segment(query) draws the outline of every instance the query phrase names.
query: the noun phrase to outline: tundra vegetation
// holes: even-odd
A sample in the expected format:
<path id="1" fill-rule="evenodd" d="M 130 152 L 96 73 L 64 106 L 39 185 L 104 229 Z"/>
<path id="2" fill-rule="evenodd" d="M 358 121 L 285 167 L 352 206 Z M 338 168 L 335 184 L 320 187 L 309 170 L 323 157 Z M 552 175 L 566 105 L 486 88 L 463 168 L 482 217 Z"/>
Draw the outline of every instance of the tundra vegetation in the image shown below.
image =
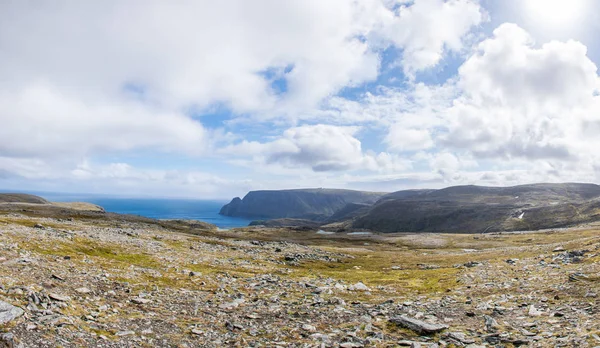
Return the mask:
<path id="1" fill-rule="evenodd" d="M 294 228 L 257 226 L 221 231 L 208 224 L 189 221 L 162 221 L 107 213 L 84 206 L 56 206 L 49 203 L 6 203 L 0 205 L 0 315 L 1 340 L 6 346 L 41 347 L 101 346 L 106 347 L 392 347 L 396 346 L 431 347 L 556 347 L 592 347 L 600 345 L 597 296 L 599 290 L 600 224 L 591 223 L 575 227 L 531 232 L 505 232 L 478 234 L 400 233 L 350 235 L 346 233 L 325 234 Z"/>

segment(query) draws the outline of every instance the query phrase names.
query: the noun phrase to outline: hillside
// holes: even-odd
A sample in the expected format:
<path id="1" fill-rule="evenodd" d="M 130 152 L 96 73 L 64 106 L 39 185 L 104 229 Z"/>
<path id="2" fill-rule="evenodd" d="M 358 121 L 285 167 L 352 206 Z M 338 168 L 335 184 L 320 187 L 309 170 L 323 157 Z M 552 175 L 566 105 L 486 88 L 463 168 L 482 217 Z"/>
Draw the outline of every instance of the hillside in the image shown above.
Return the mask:
<path id="1" fill-rule="evenodd" d="M 38 196 L 28 194 L 16 193 L 0 193 L 0 203 L 20 203 L 43 204 L 48 204 L 49 202 L 43 198 Z"/>
<path id="2" fill-rule="evenodd" d="M 331 189 L 297 189 L 295 190 L 275 190 L 251 191 L 242 199 L 236 197 L 221 209 L 220 214 L 228 216 L 241 217 L 256 219 L 266 219 L 289 218 L 307 219 L 315 221 L 323 221 L 350 203 L 374 204 L 384 193 Z"/>
<path id="3" fill-rule="evenodd" d="M 561 227 L 600 220 L 600 186 L 593 184 L 570 183 L 552 184 L 541 183 L 508 187 L 490 187 L 469 185 L 435 189 L 404 190 L 386 194 L 360 191 L 321 189 L 267 191 L 252 191 L 242 199 L 236 197 L 221 209 L 220 214 L 258 219 L 257 224 L 274 227 L 293 226 L 305 228 L 322 228 L 337 231 L 368 230 L 378 232 L 427 232 L 472 233 L 531 230 Z"/>
<path id="4" fill-rule="evenodd" d="M 600 207 L 600 185 L 567 183 L 565 184 L 538 184 L 503 187 L 459 186 L 404 195 L 400 192 L 385 196 L 379 201 L 365 214 L 354 221 L 351 227 L 384 232 L 447 232 L 454 233 L 461 232 L 476 233 L 498 231 L 531 230 L 568 226 L 580 223 L 599 220 Z"/>
<path id="5" fill-rule="evenodd" d="M 103 208 L 97 205 L 85 202 L 51 202 L 41 197 L 35 195 L 18 193 L 0 193 L 0 204 L 9 206 L 13 206 L 12 209 L 27 209 L 30 205 L 35 205 L 37 210 L 43 210 L 45 209 L 54 210 L 58 207 L 70 210 L 93 211 L 104 212 Z M 4 209 L 11 209 L 10 207 L 4 207 Z"/>
<path id="6" fill-rule="evenodd" d="M 0 326 L 0 347 L 373 347 L 595 347 L 600 326 L 596 301 L 600 289 L 599 274 L 600 223 L 558 231 L 527 233 L 493 233 L 475 236 L 466 234 L 376 234 L 370 235 L 324 234 L 285 228 L 248 227 L 229 231 L 217 231 L 192 221 L 169 221 L 35 204 L 0 204 L 0 244 L 3 248 L 0 265 Z"/>
<path id="7" fill-rule="evenodd" d="M 420 190 L 418 194 L 402 197 L 393 197 L 399 199 L 406 199 L 418 201 L 429 201 L 427 200 L 473 203 L 504 204 L 525 204 L 544 205 L 552 202 L 556 203 L 571 202 L 579 202 L 593 198 L 600 197 L 600 186 L 593 184 L 567 183 L 553 184 L 541 183 L 543 184 L 533 184 L 508 187 L 491 187 L 470 185 L 462 186 L 455 186 L 437 190 Z M 393 196 L 406 191 L 401 191 L 390 194 Z"/>

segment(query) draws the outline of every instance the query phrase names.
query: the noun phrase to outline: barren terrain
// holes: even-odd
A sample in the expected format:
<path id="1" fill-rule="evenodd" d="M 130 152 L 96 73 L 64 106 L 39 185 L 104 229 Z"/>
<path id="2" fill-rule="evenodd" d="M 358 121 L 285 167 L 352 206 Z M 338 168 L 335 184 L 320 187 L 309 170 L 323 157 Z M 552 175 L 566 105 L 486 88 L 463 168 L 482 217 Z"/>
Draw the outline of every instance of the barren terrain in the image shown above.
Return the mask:
<path id="1" fill-rule="evenodd" d="M 533 347 L 592 347 L 600 345 L 600 314 L 596 295 L 599 291 L 600 225 L 587 225 L 576 228 L 529 233 L 473 234 L 449 234 L 321 235 L 311 231 L 300 232 L 288 229 L 247 228 L 221 232 L 199 225 L 187 231 L 178 226 L 144 220 L 90 217 L 62 211 L 59 217 L 48 211 L 37 213 L 28 209 L 0 212 L 0 300 L 13 311 L 0 310 L 0 317 L 14 315 L 1 325 L 4 345 L 28 347 L 349 347 L 461 347 L 509 347 L 523 345 Z M 431 333 L 421 326 L 426 323 L 439 324 Z M 417 321 L 417 327 L 405 321 Z"/>

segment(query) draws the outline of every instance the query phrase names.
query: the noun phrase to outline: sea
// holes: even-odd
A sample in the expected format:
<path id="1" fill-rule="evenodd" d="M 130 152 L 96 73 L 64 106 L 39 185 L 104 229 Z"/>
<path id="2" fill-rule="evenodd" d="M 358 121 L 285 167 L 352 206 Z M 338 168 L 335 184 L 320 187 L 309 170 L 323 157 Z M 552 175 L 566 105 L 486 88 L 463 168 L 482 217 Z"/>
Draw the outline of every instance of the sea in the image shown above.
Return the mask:
<path id="1" fill-rule="evenodd" d="M 248 226 L 251 220 L 240 218 L 219 215 L 219 211 L 223 205 L 229 201 L 213 200 L 169 199 L 139 198 L 122 198 L 108 197 L 93 195 L 88 195 L 53 193 L 34 193 L 50 201 L 57 202 L 86 202 L 95 204 L 101 206 L 108 212 L 137 215 L 157 219 L 176 219 L 197 220 L 207 222 L 215 225 L 221 229 L 228 229 L 238 227 Z"/>

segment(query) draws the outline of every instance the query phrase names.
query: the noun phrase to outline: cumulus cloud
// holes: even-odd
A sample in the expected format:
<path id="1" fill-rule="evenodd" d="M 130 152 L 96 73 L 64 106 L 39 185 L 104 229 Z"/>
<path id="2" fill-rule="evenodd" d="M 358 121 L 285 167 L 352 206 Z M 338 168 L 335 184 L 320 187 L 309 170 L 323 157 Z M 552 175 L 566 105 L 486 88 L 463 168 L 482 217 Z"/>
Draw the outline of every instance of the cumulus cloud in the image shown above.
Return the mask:
<path id="1" fill-rule="evenodd" d="M 492 36 L 477 44 L 458 70 L 458 75 L 441 85 L 426 85 L 419 83 L 400 88 L 380 88 L 376 94 L 366 93 L 360 100 L 345 100 L 337 98 L 328 115 L 339 122 L 351 123 L 361 115 L 365 115 L 365 121 L 388 129 L 383 141 L 391 152 L 400 152 L 411 158 L 417 167 L 424 165 L 450 183 L 503 183 L 541 181 L 580 180 L 584 181 L 597 180 L 600 166 L 600 157 L 595 150 L 600 144 L 596 136 L 600 126 L 600 112 L 599 79 L 596 66 L 588 56 L 586 46 L 576 41 L 553 41 L 537 45 L 528 33 L 514 24 L 503 24 L 494 31 Z M 521 171 L 531 171 L 532 175 L 512 175 Z"/>
<path id="2" fill-rule="evenodd" d="M 86 101 L 63 94 L 51 85 L 44 83 L 35 83 L 20 91 L 0 90 L 0 104 L 4 106 L 0 112 L 0 120 L 3 124 L 0 128 L 0 153 L 6 156 L 21 157 L 36 157 L 49 158 L 63 156 L 78 156 L 106 151 L 124 151 L 141 148 L 150 148 L 165 151 L 180 151 L 190 154 L 201 153 L 207 146 L 207 133 L 201 124 L 177 112 L 155 108 L 132 101 L 117 100 L 111 101 Z"/>
<path id="3" fill-rule="evenodd" d="M 390 149 L 397 151 L 411 151 L 428 149 L 434 146 L 434 142 L 428 129 L 415 129 L 407 128 L 402 124 L 395 124 L 390 127 L 389 132 L 384 141 L 389 145 Z"/>
<path id="4" fill-rule="evenodd" d="M 343 87 L 360 85 L 377 77 L 380 64 L 379 51 L 390 44 L 402 49 L 411 69 L 422 69 L 438 63 L 446 48 L 456 49 L 470 28 L 480 22 L 480 7 L 475 0 L 422 0 L 400 6 L 392 2 L 375 0 L 351 1 L 281 1 L 264 0 L 257 2 L 234 0 L 214 2 L 185 1 L 181 2 L 139 1 L 134 0 L 68 4 L 61 2 L 38 6 L 25 2 L 2 3 L 0 10 L 0 47 L 2 55 L 0 94 L 9 101 L 16 93 L 39 119 L 55 117 L 36 108 L 36 97 L 29 92 L 41 83 L 69 103 L 77 103 L 90 110 L 78 110 L 82 119 L 99 104 L 125 110 L 121 98 L 134 96 L 136 101 L 179 113 L 192 107 L 200 110 L 221 102 L 236 113 L 288 114 L 300 110 L 309 110 L 326 97 L 333 95 Z M 1 119 L 17 123 L 21 117 L 8 111 L 0 114 Z M 272 85 L 273 80 L 282 80 L 286 86 L 286 93 L 279 93 Z M 433 30 L 441 25 L 445 30 Z"/>
<path id="5" fill-rule="evenodd" d="M 296 127 L 285 130 L 282 135 L 275 140 L 266 143 L 244 141 L 219 150 L 221 154 L 244 156 L 251 156 L 256 164 L 276 165 L 291 168 L 310 168 L 316 172 L 352 170 L 362 170 L 379 171 L 407 169 L 410 165 L 410 161 L 402 160 L 397 156 L 386 153 L 377 154 L 363 151 L 360 140 L 355 137 L 358 127 L 343 127 L 319 124 Z"/>
<path id="6" fill-rule="evenodd" d="M 477 0 L 258 1 L 228 0 L 215 2 L 111 1 L 98 2 L 54 3 L 3 2 L 0 8 L 0 177 L 7 178 L 117 182 L 136 186 L 136 182 L 187 185 L 219 184 L 217 176 L 207 176 L 201 171 L 170 171 L 167 161 L 156 165 L 159 169 L 139 169 L 118 158 L 108 165 L 92 164 L 97 156 L 128 154 L 138 151 L 169 153 L 187 158 L 208 157 L 294 176 L 300 172 L 308 183 L 312 177 L 327 185 L 336 177 L 346 183 L 361 182 L 360 173 L 383 180 L 412 180 L 419 175 L 434 183 L 515 183 L 519 180 L 593 180 L 600 172 L 600 156 L 593 151 L 600 146 L 600 87 L 597 69 L 583 44 L 574 40 L 536 43 L 527 32 L 515 24 L 501 24 L 489 37 L 472 46 L 474 30 L 488 18 Z M 230 133 L 234 128 L 203 124 L 203 115 L 222 108 L 231 119 L 250 118 L 268 130 L 268 134 Z M 450 53 L 464 59 L 456 74 L 440 85 L 418 82 L 418 72 L 437 66 Z M 383 68 L 403 71 L 393 77 L 406 80 L 397 88 L 379 80 Z M 364 131 L 382 134 L 374 152 L 364 147 L 377 142 L 361 138 Z M 397 52 L 397 66 L 382 66 L 382 53 Z M 360 98 L 347 98 L 345 87 L 366 87 Z M 340 179 L 342 171 L 353 171 L 358 177 Z"/>
<path id="7" fill-rule="evenodd" d="M 463 39 L 485 16 L 477 0 L 421 0 L 408 2 L 403 0 L 320 1 L 316 0 L 280 1 L 273 0 L 177 1 L 138 1 L 69 2 L 61 1 L 48 3 L 8 2 L 0 3 L 0 155 L 15 160 L 2 162 L 6 172 L 33 173 L 32 166 L 43 164 L 49 167 L 43 173 L 65 173 L 69 165 L 52 164 L 64 157 L 82 158 L 139 151 L 156 151 L 188 156 L 206 156 L 216 146 L 214 137 L 226 132 L 209 130 L 203 125 L 201 116 L 216 107 L 223 107 L 234 118 L 249 115 L 264 122 L 277 117 L 301 119 L 298 115 L 312 113 L 325 99 L 328 104 L 342 88 L 358 86 L 378 78 L 381 67 L 381 51 L 393 46 L 400 52 L 405 71 L 410 73 L 437 65 L 446 52 L 459 50 Z M 352 131 L 323 127 L 289 129 L 277 142 L 257 145 L 248 142 L 248 149 L 261 148 L 268 163 L 280 162 L 284 166 L 302 165 L 320 171 L 366 168 L 370 170 L 399 167 L 396 155 L 366 153 Z M 69 175 L 90 175 L 79 167 Z"/>
<path id="8" fill-rule="evenodd" d="M 532 105 L 538 107 L 573 107 L 588 103 L 599 86 L 596 66 L 587 55 L 587 47 L 581 43 L 573 40 L 565 42 L 553 41 L 546 43 L 537 48 L 533 39 L 527 32 L 515 24 L 506 23 L 494 30 L 493 37 L 485 40 L 478 45 L 476 52 L 463 63 L 459 70 L 460 80 L 459 84 L 467 96 L 477 102 L 501 103 L 507 106 L 526 107 Z"/>
<path id="9" fill-rule="evenodd" d="M 553 41 L 537 46 L 527 32 L 513 24 L 503 24 L 495 30 L 492 37 L 480 43 L 473 54 L 459 68 L 457 87 L 460 94 L 449 107 L 441 111 L 440 127 L 444 129 L 436 140 L 440 146 L 470 153 L 480 162 L 493 163 L 496 171 L 505 172 L 512 168 L 526 170 L 529 174 L 515 177 L 522 182 L 541 181 L 596 181 L 599 177 L 598 165 L 600 158 L 595 150 L 600 144 L 596 137 L 591 136 L 589 129 L 600 120 L 600 97 L 598 97 L 599 79 L 596 66 L 587 55 L 587 48 L 577 41 Z M 495 175 L 488 169 L 482 180 Z M 502 180 L 511 181 L 511 176 L 500 176 Z"/>
<path id="10" fill-rule="evenodd" d="M 586 56 L 586 46 L 574 41 L 562 42 L 553 41 L 536 48 L 532 40 L 524 30 L 513 24 L 504 24 L 495 30 L 493 37 L 482 42 L 472 56 L 460 67 L 458 84 L 463 94 L 445 111 L 448 131 L 442 142 L 446 145 L 471 150 L 477 157 L 490 158 L 511 158 L 575 160 L 587 146 L 581 147 L 581 126 L 583 121 L 598 114 L 598 78 L 596 65 Z"/>
<path id="11" fill-rule="evenodd" d="M 442 58 L 445 51 L 453 51 L 457 52 L 461 50 L 464 37 L 472 27 L 478 25 L 487 19 L 487 15 L 480 7 L 478 1 L 460 0 L 445 1 L 441 0 L 414 1 L 414 4 L 400 6 L 396 11 L 397 20 L 383 29 L 393 43 L 404 50 L 402 64 L 405 74 L 412 75 L 417 71 L 437 65 Z"/>

